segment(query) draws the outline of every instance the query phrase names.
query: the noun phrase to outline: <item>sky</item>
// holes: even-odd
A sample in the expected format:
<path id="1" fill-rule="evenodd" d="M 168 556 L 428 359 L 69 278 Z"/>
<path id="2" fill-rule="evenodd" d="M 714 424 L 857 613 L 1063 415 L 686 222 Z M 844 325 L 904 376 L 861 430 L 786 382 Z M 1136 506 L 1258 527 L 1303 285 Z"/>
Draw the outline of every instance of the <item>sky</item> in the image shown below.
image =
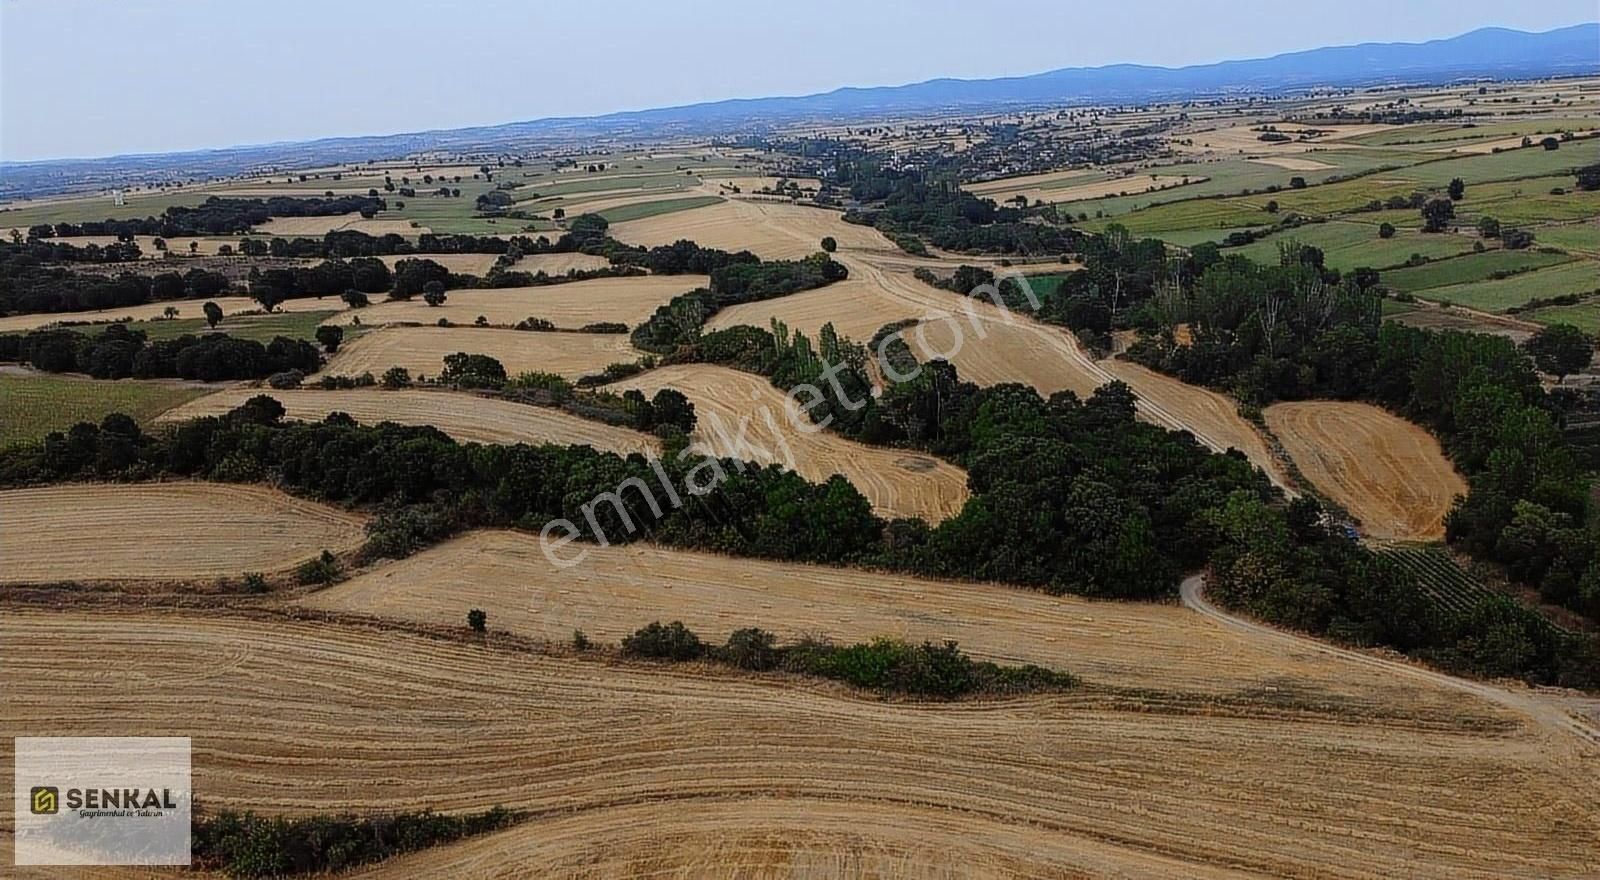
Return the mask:
<path id="1" fill-rule="evenodd" d="M 1369 41 L 1422 41 L 1493 25 L 1538 31 L 1597 19 L 1596 0 L 1346 0 L 1308 16 L 1282 0 L 1235 0 L 1226 4 L 1139 0 L 1094 4 L 1047 0 L 810 0 L 780 4 L 748 0 L 616 0 L 600 5 L 538 0 L 0 0 L 0 160 L 14 161 L 172 151 L 348 135 L 380 134 L 630 110 L 739 97 L 807 94 L 849 85 L 893 85 L 945 76 L 975 78 L 1125 62 L 1179 66 Z"/>

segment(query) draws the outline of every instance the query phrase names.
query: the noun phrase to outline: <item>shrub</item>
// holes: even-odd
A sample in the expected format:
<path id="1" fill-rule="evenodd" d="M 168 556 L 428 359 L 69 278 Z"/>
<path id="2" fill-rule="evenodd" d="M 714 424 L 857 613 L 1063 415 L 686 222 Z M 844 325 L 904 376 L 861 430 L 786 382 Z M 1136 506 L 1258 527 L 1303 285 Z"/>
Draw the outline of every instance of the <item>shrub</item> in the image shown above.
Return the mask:
<path id="1" fill-rule="evenodd" d="M 721 659 L 741 669 L 756 671 L 767 671 L 776 668 L 780 660 L 780 654 L 776 647 L 776 638 L 772 633 L 756 628 L 742 628 L 733 632 L 721 650 Z"/>
<path id="2" fill-rule="evenodd" d="M 269 387 L 280 390 L 292 389 L 300 386 L 304 379 L 304 374 L 298 370 L 290 370 L 271 375 L 266 380 Z"/>
<path id="3" fill-rule="evenodd" d="M 380 381 L 382 387 L 388 389 L 397 389 L 411 386 L 412 379 L 407 368 L 396 366 L 385 371 Z"/>
<path id="4" fill-rule="evenodd" d="M 471 609 L 467 614 L 467 621 L 468 625 L 474 632 L 481 633 L 486 632 L 487 624 L 487 616 L 485 611 L 481 609 Z"/>
<path id="5" fill-rule="evenodd" d="M 657 620 L 626 637 L 622 643 L 622 651 L 626 656 L 668 660 L 681 662 L 701 658 L 706 652 L 706 645 L 679 620 L 664 625 Z"/>
<path id="6" fill-rule="evenodd" d="M 336 559 L 328 550 L 324 550 L 319 557 L 304 562 L 296 569 L 296 578 L 301 585 L 328 584 L 336 580 L 341 574 L 341 569 Z"/>

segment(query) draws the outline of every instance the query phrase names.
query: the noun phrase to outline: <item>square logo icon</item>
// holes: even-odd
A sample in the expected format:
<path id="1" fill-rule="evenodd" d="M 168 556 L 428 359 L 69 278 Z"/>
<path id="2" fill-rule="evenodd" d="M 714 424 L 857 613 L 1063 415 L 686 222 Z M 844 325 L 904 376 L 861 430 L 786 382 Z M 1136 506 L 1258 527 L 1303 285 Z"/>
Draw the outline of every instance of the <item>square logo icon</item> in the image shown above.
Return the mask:
<path id="1" fill-rule="evenodd" d="M 191 861 L 191 741 L 184 737 L 16 737 L 14 743 L 14 846 L 12 860 L 16 865 L 189 865 Z"/>
<path id="2" fill-rule="evenodd" d="M 55 815 L 59 810 L 59 788 L 52 786 L 35 786 L 30 789 L 30 810 L 33 815 Z"/>

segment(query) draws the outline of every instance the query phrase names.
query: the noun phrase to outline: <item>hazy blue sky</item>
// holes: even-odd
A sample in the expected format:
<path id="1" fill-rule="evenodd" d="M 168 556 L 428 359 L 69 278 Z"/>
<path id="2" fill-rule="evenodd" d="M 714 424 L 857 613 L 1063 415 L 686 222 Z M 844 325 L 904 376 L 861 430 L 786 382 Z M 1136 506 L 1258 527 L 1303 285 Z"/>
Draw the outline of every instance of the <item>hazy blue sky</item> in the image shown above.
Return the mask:
<path id="1" fill-rule="evenodd" d="M 811 93 L 846 85 L 898 84 L 941 76 L 982 77 L 1124 62 L 1177 66 L 1357 42 L 1433 39 L 1492 24 L 1539 31 L 1597 18 L 1595 0 L 1349 0 L 1308 8 L 1281 0 L 1188 3 L 1127 0 L 1093 5 L 1055 0 L 923 0 L 919 2 L 812 0 L 783 4 L 710 0 L 590 3 L 496 0 L 270 0 L 266 2 L 199 0 L 0 0 L 0 159 L 19 160 L 174 150 L 352 134 L 387 133 L 661 106 L 722 98 Z"/>

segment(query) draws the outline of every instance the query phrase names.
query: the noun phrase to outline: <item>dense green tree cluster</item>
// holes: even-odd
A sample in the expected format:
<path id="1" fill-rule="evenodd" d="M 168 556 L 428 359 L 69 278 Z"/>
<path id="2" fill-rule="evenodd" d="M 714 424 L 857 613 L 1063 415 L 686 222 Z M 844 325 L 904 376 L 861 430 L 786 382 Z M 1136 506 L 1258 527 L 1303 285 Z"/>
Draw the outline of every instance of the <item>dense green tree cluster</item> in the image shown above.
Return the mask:
<path id="1" fill-rule="evenodd" d="M 44 265 L 48 257 L 41 254 L 37 242 L 21 245 L 0 241 L 0 314 L 58 313 L 95 310 L 145 304 L 158 301 L 215 296 L 228 288 L 229 280 L 221 273 L 195 268 L 184 273 L 166 272 L 151 276 L 128 272 L 113 276 L 73 271 L 64 267 Z"/>
<path id="2" fill-rule="evenodd" d="M 118 236 L 146 235 L 167 237 L 240 234 L 275 217 L 333 216 L 354 213 L 369 217 L 386 208 L 384 199 L 352 195 L 326 198 L 305 198 L 278 196 L 262 199 L 247 199 L 212 196 L 197 206 L 170 206 L 159 217 L 74 223 L 43 224 L 29 228 L 33 237 Z"/>
<path id="3" fill-rule="evenodd" d="M 446 816 L 427 811 L 390 813 L 379 816 L 339 815 L 335 816 L 273 817 L 230 811 L 194 816 L 191 832 L 194 865 L 202 870 L 221 871 L 233 877 L 266 878 L 338 872 L 410 852 L 509 827 L 520 818 L 517 813 L 498 807 L 482 812 Z"/>
<path id="4" fill-rule="evenodd" d="M 178 378 L 212 381 L 261 378 L 290 370 L 311 373 L 320 368 L 321 358 L 316 346 L 308 342 L 281 336 L 266 345 L 256 341 L 231 337 L 224 334 L 185 335 L 172 339 L 148 341 L 145 333 L 115 323 L 92 335 L 64 329 L 35 330 L 25 334 L 0 336 L 0 360 L 23 363 L 48 372 L 80 372 L 100 379 L 141 378 Z"/>
<path id="5" fill-rule="evenodd" d="M 720 309 L 736 304 L 767 299 L 824 286 L 848 277 L 848 269 L 821 252 L 802 260 L 759 262 L 731 262 L 712 271 L 710 286 L 679 295 L 657 309 L 650 318 L 633 330 L 631 337 L 634 345 L 646 351 L 669 353 L 695 341 L 705 323 Z"/>

